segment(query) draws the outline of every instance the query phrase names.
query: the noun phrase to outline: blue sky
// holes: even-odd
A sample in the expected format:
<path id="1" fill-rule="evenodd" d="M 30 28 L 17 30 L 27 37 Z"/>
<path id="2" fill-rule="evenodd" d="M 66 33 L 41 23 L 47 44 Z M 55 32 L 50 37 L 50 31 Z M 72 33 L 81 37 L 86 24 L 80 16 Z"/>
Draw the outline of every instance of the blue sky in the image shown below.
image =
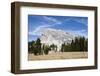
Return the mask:
<path id="1" fill-rule="evenodd" d="M 68 32 L 79 35 L 86 37 L 88 36 L 88 17 L 82 17 L 68 16 L 49 16 L 35 15 L 28 15 L 28 41 L 36 40 L 37 38 L 41 36 L 41 31 L 45 28 L 50 28 L 64 30 L 62 31 Z"/>

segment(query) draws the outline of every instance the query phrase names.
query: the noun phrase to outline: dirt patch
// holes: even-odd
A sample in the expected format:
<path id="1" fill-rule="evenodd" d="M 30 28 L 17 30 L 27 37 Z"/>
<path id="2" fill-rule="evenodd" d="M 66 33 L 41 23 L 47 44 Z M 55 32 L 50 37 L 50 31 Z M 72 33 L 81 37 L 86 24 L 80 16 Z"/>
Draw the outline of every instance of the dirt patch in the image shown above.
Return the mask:
<path id="1" fill-rule="evenodd" d="M 40 55 L 36 56 L 33 54 L 28 54 L 28 59 L 29 61 L 36 60 L 51 60 L 64 59 L 75 59 L 88 58 L 88 53 L 86 52 L 62 52 L 64 53 L 60 52 L 55 52 L 57 53 L 54 53 L 46 55 Z"/>

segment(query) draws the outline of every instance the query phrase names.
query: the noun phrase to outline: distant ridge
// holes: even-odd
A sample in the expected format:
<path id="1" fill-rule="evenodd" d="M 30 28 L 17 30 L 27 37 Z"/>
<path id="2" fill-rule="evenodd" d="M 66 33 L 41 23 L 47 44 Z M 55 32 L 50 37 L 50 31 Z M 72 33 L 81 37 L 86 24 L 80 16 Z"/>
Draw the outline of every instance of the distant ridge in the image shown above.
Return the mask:
<path id="1" fill-rule="evenodd" d="M 45 29 L 44 29 L 41 36 L 40 37 L 41 43 L 46 45 L 50 45 L 54 44 L 57 45 L 57 51 L 60 51 L 61 47 L 61 46 L 64 42 L 66 44 L 71 43 L 72 39 L 74 39 L 76 36 L 72 34 L 58 29 L 57 31 L 57 29 L 47 28 Z"/>

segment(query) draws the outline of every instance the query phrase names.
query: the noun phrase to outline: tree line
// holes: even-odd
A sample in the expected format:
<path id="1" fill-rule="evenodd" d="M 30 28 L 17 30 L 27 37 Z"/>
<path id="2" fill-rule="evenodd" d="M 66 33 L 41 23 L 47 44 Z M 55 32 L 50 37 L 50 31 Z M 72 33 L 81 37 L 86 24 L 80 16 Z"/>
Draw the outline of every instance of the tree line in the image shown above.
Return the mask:
<path id="1" fill-rule="evenodd" d="M 39 38 L 35 41 L 28 42 L 28 51 L 29 53 L 33 53 L 35 55 L 43 55 L 43 54 L 47 55 L 49 52 L 50 51 L 52 50 L 56 52 L 57 50 L 57 45 L 51 44 L 53 45 L 49 45 L 41 44 L 41 40 Z"/>
<path id="2" fill-rule="evenodd" d="M 75 39 L 71 41 L 71 43 L 66 44 L 64 43 L 62 44 L 60 52 L 74 52 L 81 51 L 79 52 L 84 51 L 88 51 L 88 39 L 87 39 L 84 37 L 76 37 Z M 57 45 L 53 44 L 52 45 L 48 45 L 42 44 L 40 39 L 39 38 L 35 41 L 28 42 L 28 51 L 29 53 L 33 53 L 35 55 L 43 55 L 43 54 L 47 55 L 49 52 L 49 51 L 53 50 L 55 53 L 57 50 Z"/>
<path id="3" fill-rule="evenodd" d="M 70 42 L 72 43 L 64 44 L 66 43 L 62 44 L 61 48 L 61 52 L 72 52 L 70 51 L 74 52 L 81 51 L 79 52 L 84 51 L 88 51 L 88 39 L 87 39 L 84 37 L 76 37 L 75 39 Z"/>

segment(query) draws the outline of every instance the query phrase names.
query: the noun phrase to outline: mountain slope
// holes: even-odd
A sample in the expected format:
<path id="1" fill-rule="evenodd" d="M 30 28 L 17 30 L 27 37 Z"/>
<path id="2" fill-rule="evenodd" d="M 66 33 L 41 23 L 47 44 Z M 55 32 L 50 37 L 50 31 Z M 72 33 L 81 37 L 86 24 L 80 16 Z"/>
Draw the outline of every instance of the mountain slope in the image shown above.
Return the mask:
<path id="1" fill-rule="evenodd" d="M 46 45 L 50 45 L 54 44 L 57 45 L 57 50 L 58 52 L 61 48 L 61 46 L 64 42 L 66 44 L 71 43 L 72 39 L 76 38 L 75 37 L 74 35 L 67 32 L 67 33 L 61 30 L 54 29 L 48 28 L 47 28 L 43 30 L 42 35 L 40 38 L 41 39 L 41 43 Z"/>

